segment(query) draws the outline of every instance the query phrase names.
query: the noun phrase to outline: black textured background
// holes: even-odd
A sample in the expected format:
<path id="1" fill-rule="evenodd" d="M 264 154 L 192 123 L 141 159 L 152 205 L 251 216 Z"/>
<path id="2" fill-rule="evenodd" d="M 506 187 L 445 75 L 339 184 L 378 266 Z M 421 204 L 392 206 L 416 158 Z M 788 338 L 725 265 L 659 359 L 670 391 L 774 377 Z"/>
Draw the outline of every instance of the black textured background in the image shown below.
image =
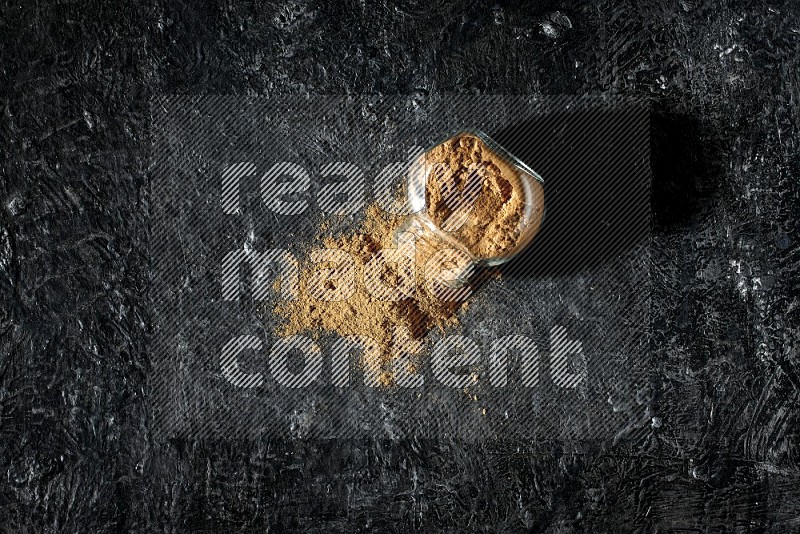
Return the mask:
<path id="1" fill-rule="evenodd" d="M 800 435 L 799 279 L 800 10 L 795 2 L 647 1 L 572 3 L 397 2 L 197 3 L 3 1 L 0 14 L 0 468 L 0 532 L 208 532 L 286 530 L 532 530 L 558 532 L 653 530 L 791 532 L 800 529 Z M 252 443 L 153 442 L 149 433 L 145 399 L 148 336 L 147 183 L 149 100 L 160 94 L 341 93 L 424 94 L 443 92 L 576 94 L 606 92 L 649 98 L 653 106 L 653 353 L 659 365 L 651 428 L 645 438 L 579 449 L 569 443 L 492 442 L 481 445 L 436 441 L 264 441 Z"/>

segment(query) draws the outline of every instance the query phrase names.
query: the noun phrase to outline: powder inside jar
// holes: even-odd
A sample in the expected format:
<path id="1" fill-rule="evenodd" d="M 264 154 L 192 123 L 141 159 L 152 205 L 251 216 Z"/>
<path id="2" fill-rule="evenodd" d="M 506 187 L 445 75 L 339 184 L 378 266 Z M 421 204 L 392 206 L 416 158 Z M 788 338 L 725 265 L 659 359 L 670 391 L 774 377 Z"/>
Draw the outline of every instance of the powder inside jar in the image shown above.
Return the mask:
<path id="1" fill-rule="evenodd" d="M 471 134 L 462 134 L 436 146 L 422 157 L 427 176 L 425 189 L 426 213 L 437 226 L 447 232 L 476 258 L 491 258 L 505 255 L 513 251 L 522 236 L 522 227 L 529 222 L 523 220 L 526 208 L 525 190 L 520 177 L 520 171 L 478 137 Z M 541 217 L 543 206 L 535 205 L 529 221 L 537 225 Z M 543 192 L 540 182 L 532 180 L 533 198 L 543 199 Z M 526 232 L 535 233 L 536 229 L 526 228 Z"/>

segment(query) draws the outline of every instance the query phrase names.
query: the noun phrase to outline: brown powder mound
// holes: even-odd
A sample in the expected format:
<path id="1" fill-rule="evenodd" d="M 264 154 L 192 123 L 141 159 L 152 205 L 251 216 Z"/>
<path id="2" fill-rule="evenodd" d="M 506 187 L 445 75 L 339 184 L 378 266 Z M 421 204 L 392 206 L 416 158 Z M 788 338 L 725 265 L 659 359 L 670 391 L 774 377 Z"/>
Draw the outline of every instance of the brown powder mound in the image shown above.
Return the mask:
<path id="1" fill-rule="evenodd" d="M 490 258 L 502 255 L 512 250 L 520 237 L 520 224 L 525 204 L 524 190 L 519 178 L 519 172 L 475 135 L 463 134 L 435 147 L 425 155 L 425 167 L 432 169 L 426 183 L 426 202 L 428 215 L 437 226 L 449 232 L 475 256 L 481 258 Z"/>
<path id="2" fill-rule="evenodd" d="M 323 249 L 346 252 L 354 259 L 355 269 L 351 277 L 345 276 L 338 280 L 332 280 L 330 276 L 320 277 L 320 269 L 326 268 L 344 272 L 340 266 L 316 263 L 301 267 L 299 293 L 296 299 L 279 302 L 273 311 L 284 320 L 277 333 L 280 337 L 305 333 L 333 332 L 343 336 L 360 336 L 371 338 L 377 345 L 380 355 L 365 352 L 365 356 L 379 361 L 364 361 L 365 365 L 383 369 L 380 382 L 385 385 L 392 384 L 392 375 L 388 365 L 401 349 L 408 353 L 421 353 L 421 345 L 418 341 L 431 329 L 457 324 L 457 311 L 466 306 L 463 302 L 442 300 L 433 295 L 424 280 L 424 269 L 416 268 L 409 272 L 387 261 L 379 278 L 389 286 L 402 286 L 412 276 L 416 278 L 416 288 L 410 296 L 395 300 L 381 300 L 367 290 L 365 279 L 365 266 L 378 251 L 397 247 L 393 240 L 395 231 L 406 217 L 388 214 L 375 205 L 367 208 L 365 221 L 359 231 L 337 237 L 321 237 Z M 320 286 L 330 295 L 341 289 L 342 300 L 320 299 Z M 415 264 L 423 265 L 428 258 L 418 250 Z"/>

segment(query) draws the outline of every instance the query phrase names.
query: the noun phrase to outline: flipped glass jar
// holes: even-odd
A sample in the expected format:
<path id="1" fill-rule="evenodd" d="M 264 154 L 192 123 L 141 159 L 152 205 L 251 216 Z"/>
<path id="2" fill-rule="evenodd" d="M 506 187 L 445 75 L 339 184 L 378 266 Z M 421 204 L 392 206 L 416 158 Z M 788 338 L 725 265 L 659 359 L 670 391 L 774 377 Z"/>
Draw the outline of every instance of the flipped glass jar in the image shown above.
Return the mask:
<path id="1" fill-rule="evenodd" d="M 478 268 L 505 263 L 521 252 L 531 242 L 538 232 L 544 217 L 544 181 L 538 174 L 484 133 L 477 130 L 464 130 L 425 151 L 409 168 L 408 201 L 412 212 L 395 233 L 395 242 L 400 244 L 414 241 L 417 268 L 423 270 L 423 279 L 446 290 L 454 290 L 463 286 Z"/>

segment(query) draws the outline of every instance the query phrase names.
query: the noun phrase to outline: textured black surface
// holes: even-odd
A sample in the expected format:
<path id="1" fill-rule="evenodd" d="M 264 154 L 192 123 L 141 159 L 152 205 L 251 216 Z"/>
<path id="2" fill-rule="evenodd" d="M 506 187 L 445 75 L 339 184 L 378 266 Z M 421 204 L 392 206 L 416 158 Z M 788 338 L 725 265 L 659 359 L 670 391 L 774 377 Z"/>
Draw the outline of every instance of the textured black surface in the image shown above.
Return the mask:
<path id="1" fill-rule="evenodd" d="M 0 292 L 0 530 L 11 532 L 216 531 L 410 529 L 597 531 L 740 530 L 790 532 L 800 528 L 798 297 L 798 176 L 800 172 L 800 12 L 794 2 L 674 2 L 516 3 L 448 2 L 437 5 L 407 0 L 391 5 L 368 2 L 301 2 L 282 4 L 107 2 L 3 2 L 0 57 Z M 148 101 L 164 93 L 425 93 L 444 92 L 581 93 L 605 91 L 650 98 L 657 113 L 654 123 L 653 353 L 660 365 L 650 433 L 638 442 L 602 443 L 578 450 L 570 443 L 349 442 L 153 443 L 148 429 L 144 387 L 147 370 L 147 171 Z"/>

